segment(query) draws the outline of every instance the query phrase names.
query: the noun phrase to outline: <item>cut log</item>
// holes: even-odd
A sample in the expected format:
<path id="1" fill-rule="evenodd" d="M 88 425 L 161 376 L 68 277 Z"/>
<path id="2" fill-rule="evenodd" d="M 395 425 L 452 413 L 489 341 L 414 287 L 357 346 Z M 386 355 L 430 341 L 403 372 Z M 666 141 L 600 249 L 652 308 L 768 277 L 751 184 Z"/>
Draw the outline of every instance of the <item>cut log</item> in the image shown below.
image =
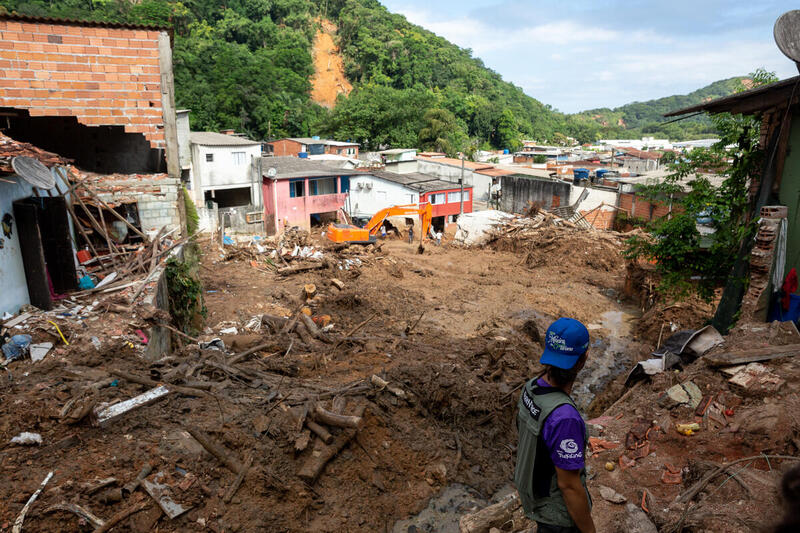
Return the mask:
<path id="1" fill-rule="evenodd" d="M 317 290 L 316 286 L 312 283 L 304 284 L 303 293 L 306 299 L 312 299 L 317 294 Z"/>
<path id="2" fill-rule="evenodd" d="M 355 436 L 358 430 L 354 428 L 348 428 L 338 435 L 330 445 L 326 445 L 321 441 L 317 441 L 311 454 L 303 465 L 298 473 L 299 477 L 309 483 L 313 483 L 321 473 L 327 463 L 341 451 Z M 365 407 L 361 406 L 355 410 L 359 416 L 363 415 Z"/>
<path id="3" fill-rule="evenodd" d="M 709 355 L 705 356 L 706 363 L 712 366 L 716 367 L 723 366 L 729 366 L 765 361 L 786 357 L 792 357 L 800 355 L 800 344 L 791 344 L 782 346 L 769 346 L 761 348 L 728 352 L 714 355 Z"/>
<path id="4" fill-rule="evenodd" d="M 312 337 L 321 341 L 328 344 L 332 343 L 332 340 L 324 333 L 320 329 L 314 322 L 310 317 L 303 313 L 300 313 L 300 319 Z"/>
<path id="5" fill-rule="evenodd" d="M 515 510 L 519 508 L 521 504 L 517 491 L 506 496 L 499 502 L 474 513 L 469 514 L 462 517 L 459 522 L 460 533 L 488 533 L 491 528 L 499 527 L 510 520 Z"/>
<path id="6" fill-rule="evenodd" d="M 344 289 L 345 285 L 343 282 L 336 278 L 331 278 L 330 283 L 335 286 L 337 289 L 342 290 Z"/>
<path id="7" fill-rule="evenodd" d="M 363 418 L 359 416 L 351 416 L 334 413 L 323 408 L 319 405 L 316 405 L 313 411 L 313 418 L 318 422 L 331 426 L 347 428 L 360 428 L 363 423 Z"/>
<path id="8" fill-rule="evenodd" d="M 205 433 L 198 428 L 191 427 L 186 429 L 207 451 L 213 455 L 222 463 L 234 473 L 238 474 L 242 471 L 243 466 L 238 460 L 231 456 L 230 452 Z"/>
<path id="9" fill-rule="evenodd" d="M 326 444 L 330 444 L 333 440 L 333 436 L 323 427 L 318 424 L 312 420 L 306 420 L 306 425 L 308 429 L 312 431 Z"/>

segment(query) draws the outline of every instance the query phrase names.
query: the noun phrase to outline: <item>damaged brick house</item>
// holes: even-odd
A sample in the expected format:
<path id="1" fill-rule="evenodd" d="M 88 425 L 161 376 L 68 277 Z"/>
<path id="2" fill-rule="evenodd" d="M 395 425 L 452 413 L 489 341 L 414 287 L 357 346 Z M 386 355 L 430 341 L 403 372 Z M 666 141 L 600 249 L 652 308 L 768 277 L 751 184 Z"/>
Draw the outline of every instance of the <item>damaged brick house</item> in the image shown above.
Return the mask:
<path id="1" fill-rule="evenodd" d="M 53 294 L 77 288 L 73 252 L 86 246 L 67 211 L 70 198 L 66 193 L 71 187 L 77 191 L 73 196 L 87 195 L 87 210 L 100 219 L 105 211 L 105 227 L 110 235 L 119 217 L 142 233 L 180 227 L 180 171 L 175 120 L 171 33 L 166 29 L 135 25 L 7 15 L 0 15 L 0 132 L 4 133 L 0 147 L 9 156 L 22 155 L 45 163 L 56 185 L 49 188 L 29 183 L 8 165 L 0 177 L 0 218 L 6 222 L 4 228 L 13 228 L 0 249 L 0 283 L 15 290 L 0 291 L 0 312 L 15 312 L 27 302 L 48 309 Z M 124 230 L 117 227 L 121 242 L 128 238 L 126 224 Z M 74 188 L 74 183 L 83 180 L 92 186 Z M 23 235 L 39 236 L 30 240 Z"/>
<path id="2" fill-rule="evenodd" d="M 761 121 L 759 144 L 765 155 L 765 162 L 759 176 L 751 176 L 750 195 L 750 218 L 758 221 L 758 233 L 751 253 L 752 242 L 744 243 L 714 320 L 714 325 L 721 331 L 726 331 L 741 308 L 742 316 L 766 320 L 775 294 L 781 288 L 777 285 L 793 267 L 800 269 L 800 105 L 800 75 L 791 78 L 672 112 L 665 116 L 679 116 L 697 112 L 742 114 L 759 117 Z M 749 285 L 741 282 L 749 276 Z"/>

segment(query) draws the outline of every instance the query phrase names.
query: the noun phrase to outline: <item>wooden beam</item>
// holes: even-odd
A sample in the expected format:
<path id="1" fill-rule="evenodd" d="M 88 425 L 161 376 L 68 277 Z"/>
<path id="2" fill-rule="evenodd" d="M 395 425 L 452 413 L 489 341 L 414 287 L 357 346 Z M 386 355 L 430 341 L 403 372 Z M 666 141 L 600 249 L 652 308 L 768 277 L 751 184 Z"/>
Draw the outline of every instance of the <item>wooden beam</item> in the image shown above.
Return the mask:
<path id="1" fill-rule="evenodd" d="M 708 365 L 715 367 L 726 366 L 730 366 L 755 362 L 767 361 L 769 360 L 800 355 L 800 344 L 791 344 L 782 346 L 773 346 L 728 352 L 715 355 L 708 355 L 704 358 Z"/>

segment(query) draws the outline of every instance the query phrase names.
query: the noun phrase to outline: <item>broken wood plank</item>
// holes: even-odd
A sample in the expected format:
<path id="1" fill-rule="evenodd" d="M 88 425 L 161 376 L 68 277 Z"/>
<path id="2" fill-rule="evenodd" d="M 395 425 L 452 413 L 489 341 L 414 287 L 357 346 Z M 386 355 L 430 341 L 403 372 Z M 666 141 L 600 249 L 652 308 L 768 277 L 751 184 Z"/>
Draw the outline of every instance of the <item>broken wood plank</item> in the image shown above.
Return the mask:
<path id="1" fill-rule="evenodd" d="M 745 350 L 732 351 L 714 355 L 709 355 L 705 356 L 706 363 L 714 367 L 727 366 L 772 360 L 785 357 L 791 357 L 800 355 L 800 344 L 790 344 L 782 346 L 770 346 Z"/>
<path id="2" fill-rule="evenodd" d="M 316 405 L 313 411 L 313 416 L 316 421 L 331 426 L 346 428 L 360 428 L 363 424 L 363 418 L 359 416 L 351 416 L 334 413 L 325 409 L 319 405 Z"/>
<path id="3" fill-rule="evenodd" d="M 147 405 L 164 397 L 169 394 L 169 390 L 166 386 L 160 385 L 142 394 L 128 400 L 122 401 L 96 412 L 97 424 L 102 426 L 118 418 L 131 410 Z"/>
<path id="4" fill-rule="evenodd" d="M 21 533 L 25 516 L 32 505 L 41 493 L 54 474 L 54 472 L 50 471 L 35 492 L 31 495 L 13 524 L 12 533 Z"/>
<path id="5" fill-rule="evenodd" d="M 521 504 L 518 493 L 514 491 L 495 504 L 489 506 L 476 512 L 463 516 L 459 522 L 460 533 L 488 533 L 493 528 L 498 528 L 510 520 L 514 512 L 519 508 Z"/>
<path id="6" fill-rule="evenodd" d="M 305 481 L 309 483 L 313 483 L 321 473 L 327 463 L 334 457 L 354 438 L 358 431 L 356 428 L 347 428 L 338 435 L 330 445 L 326 444 L 321 441 L 317 441 L 311 454 L 298 472 L 298 476 Z M 356 409 L 357 416 L 362 416 L 366 407 L 362 405 Z"/>
<path id="7" fill-rule="evenodd" d="M 95 528 L 101 527 L 105 524 L 104 520 L 98 517 L 86 509 L 77 504 L 64 502 L 62 503 L 53 505 L 44 510 L 44 514 L 50 514 L 57 511 L 64 511 L 73 513 L 87 521 Z"/>
<path id="8" fill-rule="evenodd" d="M 253 461 L 252 455 L 249 455 L 246 460 L 242 468 L 235 479 L 232 485 L 228 489 L 225 494 L 223 498 L 223 503 L 229 503 L 241 485 L 247 473 L 252 465 Z"/>
<path id="9" fill-rule="evenodd" d="M 186 429 L 207 451 L 213 455 L 222 463 L 235 474 L 239 474 L 243 467 L 241 463 L 231 455 L 229 451 L 200 429 L 195 427 L 190 427 Z"/>

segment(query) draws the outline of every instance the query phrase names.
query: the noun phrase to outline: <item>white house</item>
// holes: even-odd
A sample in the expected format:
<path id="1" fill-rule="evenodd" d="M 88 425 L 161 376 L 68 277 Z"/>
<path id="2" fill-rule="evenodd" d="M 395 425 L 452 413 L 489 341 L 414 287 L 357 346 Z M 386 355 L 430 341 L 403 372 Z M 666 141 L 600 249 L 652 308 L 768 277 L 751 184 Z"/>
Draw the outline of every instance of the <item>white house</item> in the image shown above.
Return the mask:
<path id="1" fill-rule="evenodd" d="M 401 174 L 418 172 L 417 149 L 390 149 L 379 152 L 387 171 L 393 172 Z"/>
<path id="2" fill-rule="evenodd" d="M 196 205 L 209 207 L 212 202 L 220 208 L 235 207 L 251 205 L 260 205 L 260 179 L 261 143 L 238 136 L 212 132 L 190 132 L 189 137 L 192 161 L 191 175 L 187 187 Z"/>

